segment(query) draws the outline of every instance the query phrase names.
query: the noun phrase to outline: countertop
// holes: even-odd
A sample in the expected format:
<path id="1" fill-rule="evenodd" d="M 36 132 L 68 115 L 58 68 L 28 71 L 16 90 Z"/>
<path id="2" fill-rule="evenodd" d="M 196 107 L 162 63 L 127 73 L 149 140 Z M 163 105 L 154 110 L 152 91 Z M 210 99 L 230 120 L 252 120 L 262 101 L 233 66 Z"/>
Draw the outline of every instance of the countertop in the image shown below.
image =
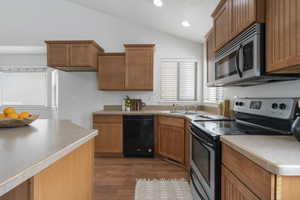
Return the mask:
<path id="1" fill-rule="evenodd" d="M 80 127 L 66 120 L 50 120 L 38 119 L 29 126 L 17 128 L 0 128 L 0 196 L 32 177 L 53 163 L 74 150 L 78 147 L 96 136 L 98 131 L 94 130 L 88 130 Z"/>
<path id="2" fill-rule="evenodd" d="M 191 114 L 177 113 L 173 113 L 169 111 L 150 110 L 136 111 L 112 111 L 102 110 L 92 113 L 95 115 L 159 115 L 180 117 L 185 118 L 189 120 L 197 120 L 199 117 L 199 115 L 205 115 L 216 116 L 221 117 L 218 115 L 214 115 L 207 112 L 199 111 L 197 111 L 197 114 Z"/>
<path id="3" fill-rule="evenodd" d="M 300 142 L 298 142 L 294 136 L 246 136 L 244 135 L 238 136 L 222 136 L 221 141 L 231 147 L 245 156 L 263 168 L 272 173 L 277 175 L 286 176 L 300 176 Z"/>

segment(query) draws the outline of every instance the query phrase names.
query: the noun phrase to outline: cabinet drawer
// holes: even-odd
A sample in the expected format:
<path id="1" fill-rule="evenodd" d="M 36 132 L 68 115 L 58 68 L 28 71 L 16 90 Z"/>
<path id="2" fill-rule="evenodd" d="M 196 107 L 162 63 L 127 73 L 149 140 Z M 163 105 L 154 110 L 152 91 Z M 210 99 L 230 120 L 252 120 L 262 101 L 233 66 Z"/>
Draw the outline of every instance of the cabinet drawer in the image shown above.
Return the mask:
<path id="1" fill-rule="evenodd" d="M 115 123 L 122 124 L 122 119 L 123 119 L 122 115 L 94 115 L 93 118 L 93 122 L 96 123 Z"/>
<path id="2" fill-rule="evenodd" d="M 171 117 L 161 116 L 159 118 L 159 124 L 160 124 L 176 127 L 184 128 L 184 119 L 175 117 Z"/>
<path id="3" fill-rule="evenodd" d="M 228 146 L 222 143 L 222 161 L 223 165 L 227 168 L 237 177 L 253 192 L 261 199 L 269 200 L 274 199 L 275 191 L 274 187 L 275 183 L 275 176 L 269 172 L 265 170 L 238 152 L 234 150 Z"/>

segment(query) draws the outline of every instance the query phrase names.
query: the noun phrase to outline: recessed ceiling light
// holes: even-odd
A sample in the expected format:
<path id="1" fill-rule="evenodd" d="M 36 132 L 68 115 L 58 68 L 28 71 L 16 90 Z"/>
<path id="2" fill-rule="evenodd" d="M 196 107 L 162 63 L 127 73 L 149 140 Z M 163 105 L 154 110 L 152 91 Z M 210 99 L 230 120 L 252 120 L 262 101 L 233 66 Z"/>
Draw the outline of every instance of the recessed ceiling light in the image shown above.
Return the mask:
<path id="1" fill-rule="evenodd" d="M 189 22 L 190 21 L 185 20 L 183 21 L 182 21 L 181 25 L 184 27 L 190 27 L 191 26 Z"/>
<path id="2" fill-rule="evenodd" d="M 163 5 L 163 4 L 162 0 L 153 0 L 153 4 L 158 7 L 162 7 Z"/>

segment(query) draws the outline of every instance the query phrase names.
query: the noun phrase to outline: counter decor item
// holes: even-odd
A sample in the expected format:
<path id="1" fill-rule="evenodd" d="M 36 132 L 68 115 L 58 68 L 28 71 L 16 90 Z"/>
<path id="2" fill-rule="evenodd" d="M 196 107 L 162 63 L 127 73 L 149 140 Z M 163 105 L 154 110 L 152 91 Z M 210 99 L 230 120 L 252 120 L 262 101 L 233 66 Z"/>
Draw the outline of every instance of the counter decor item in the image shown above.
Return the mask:
<path id="1" fill-rule="evenodd" d="M 125 111 L 129 111 L 127 112 L 131 111 L 131 107 L 132 103 L 130 98 L 127 96 L 126 96 L 124 100 L 125 106 Z"/>
<path id="2" fill-rule="evenodd" d="M 33 115 L 28 112 L 17 113 L 15 109 L 11 107 L 7 107 L 3 109 L 3 113 L 0 113 L 0 128 L 12 128 L 24 126 L 31 124 L 34 121 L 40 116 L 36 115 Z"/>
<path id="3" fill-rule="evenodd" d="M 40 117 L 37 115 L 31 115 L 30 117 L 24 118 L 23 119 L 17 118 L 0 118 L 0 128 L 12 128 L 25 126 L 30 124 L 34 121 Z"/>

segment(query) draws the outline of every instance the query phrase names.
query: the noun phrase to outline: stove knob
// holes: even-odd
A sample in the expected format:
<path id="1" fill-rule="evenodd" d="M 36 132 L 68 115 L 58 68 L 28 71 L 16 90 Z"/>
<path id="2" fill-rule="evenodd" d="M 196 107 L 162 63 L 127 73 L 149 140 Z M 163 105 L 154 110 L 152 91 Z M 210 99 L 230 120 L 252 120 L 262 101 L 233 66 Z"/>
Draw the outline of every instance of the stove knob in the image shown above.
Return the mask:
<path id="1" fill-rule="evenodd" d="M 240 106 L 244 106 L 244 102 L 240 102 L 239 104 Z"/>
<path id="2" fill-rule="evenodd" d="M 279 107 L 281 110 L 285 110 L 287 106 L 285 105 L 287 104 L 281 103 L 279 106 Z"/>
<path id="3" fill-rule="evenodd" d="M 235 102 L 235 105 L 238 106 L 239 106 L 239 102 Z"/>
<path id="4" fill-rule="evenodd" d="M 277 103 L 273 103 L 272 106 L 273 109 L 278 109 L 278 104 Z"/>

